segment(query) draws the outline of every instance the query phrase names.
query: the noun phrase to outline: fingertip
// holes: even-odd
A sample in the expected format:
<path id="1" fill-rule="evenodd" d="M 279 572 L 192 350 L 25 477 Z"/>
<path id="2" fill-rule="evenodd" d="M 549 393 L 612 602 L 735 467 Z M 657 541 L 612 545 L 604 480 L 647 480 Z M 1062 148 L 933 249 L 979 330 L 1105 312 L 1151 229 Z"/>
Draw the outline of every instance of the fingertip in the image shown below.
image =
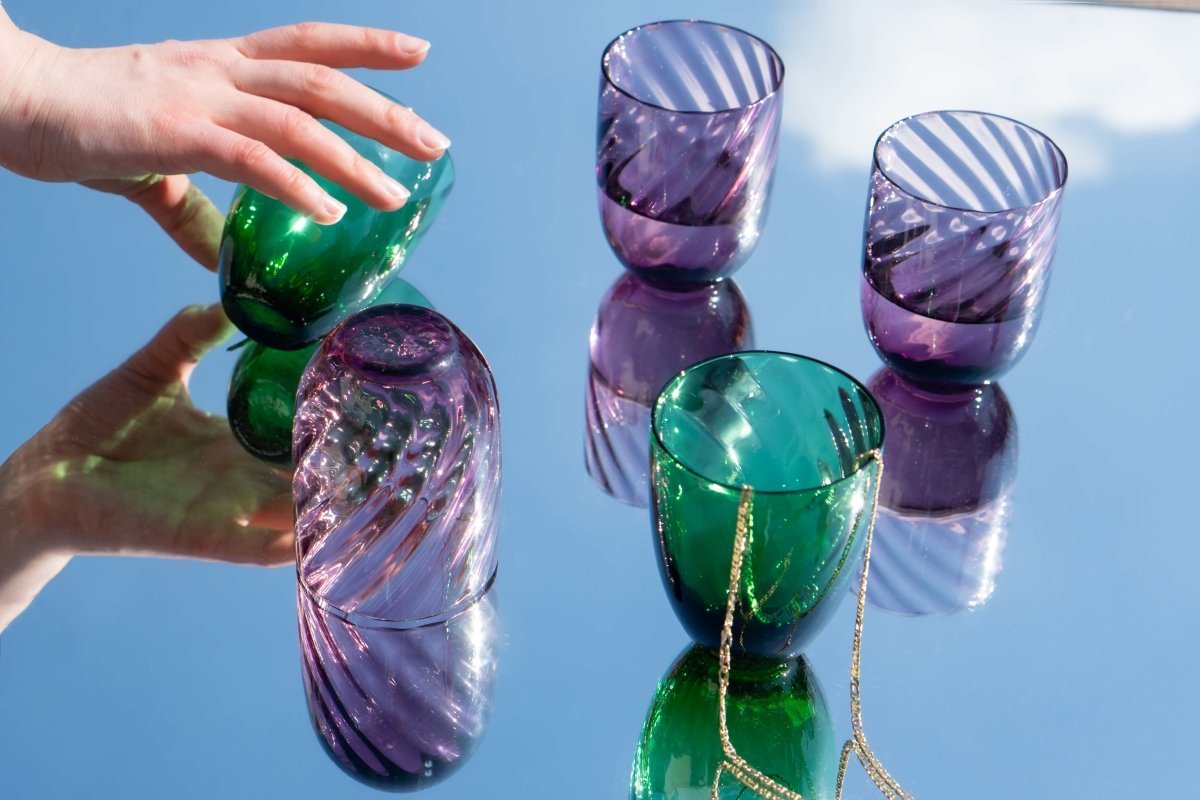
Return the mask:
<path id="1" fill-rule="evenodd" d="M 418 141 L 425 148 L 436 153 L 435 158 L 439 158 L 448 150 L 451 145 L 450 139 L 427 122 L 422 121 L 418 128 L 416 133 Z"/>
<path id="2" fill-rule="evenodd" d="M 422 60 L 428 52 L 431 47 L 431 42 L 421 38 L 403 34 L 396 34 L 396 49 L 403 56 L 410 59 Z"/>
<path id="3" fill-rule="evenodd" d="M 261 555 L 260 562 L 261 566 L 272 567 L 294 565 L 296 556 L 294 535 L 291 530 L 279 534 L 274 538 L 268 541 Z"/>
<path id="4" fill-rule="evenodd" d="M 167 324 L 172 331 L 198 358 L 227 339 L 236 328 L 226 315 L 221 301 L 206 305 L 191 305 L 181 310 L 174 321 Z"/>
<path id="5" fill-rule="evenodd" d="M 321 225 L 330 225 L 335 224 L 343 218 L 347 211 L 347 206 L 329 195 L 325 195 L 322 199 L 321 204 L 322 213 L 318 215 L 314 215 L 313 221 Z"/>

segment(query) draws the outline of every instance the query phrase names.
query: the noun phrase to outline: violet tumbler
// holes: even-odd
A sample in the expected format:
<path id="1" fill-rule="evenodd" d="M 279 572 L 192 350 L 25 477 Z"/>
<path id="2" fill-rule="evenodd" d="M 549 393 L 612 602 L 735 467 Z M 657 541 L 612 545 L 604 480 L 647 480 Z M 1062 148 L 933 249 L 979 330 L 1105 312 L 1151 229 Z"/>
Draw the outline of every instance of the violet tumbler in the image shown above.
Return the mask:
<path id="1" fill-rule="evenodd" d="M 1020 122 L 993 115 L 966 111 L 938 111 L 907 118 L 886 129 L 876 144 L 865 228 L 865 253 L 861 297 L 864 319 L 871 341 L 885 362 L 904 377 L 935 389 L 982 383 L 1002 375 L 1025 353 L 1036 331 L 1054 252 L 1067 169 L 1065 156 L 1049 138 Z"/>
<path id="2" fill-rule="evenodd" d="M 355 624 L 319 606 L 306 591 L 297 590 L 304 687 L 311 721 L 328 755 L 343 771 L 368 786 L 391 791 L 415 791 L 430 787 L 457 771 L 470 758 L 486 731 L 492 708 L 497 670 L 498 626 L 492 591 L 460 613 L 443 622 L 414 628 L 398 628 L 386 625 Z"/>
<path id="3" fill-rule="evenodd" d="M 500 483 L 500 446 L 496 389 L 490 370 L 476 346 L 446 318 L 430 309 L 409 305 L 381 305 L 356 313 L 327 336 L 314 355 L 299 385 L 293 447 L 297 566 L 301 586 L 327 610 L 331 609 L 353 621 L 420 621 L 426 624 L 445 619 L 478 600 L 496 571 L 495 529 Z"/>
<path id="4" fill-rule="evenodd" d="M 711 281 L 730 276 L 754 250 L 765 216 L 774 167 L 779 129 L 784 68 L 781 59 L 766 42 L 736 28 L 700 21 L 657 22 L 633 29 L 614 39 L 603 53 L 596 171 L 601 220 L 611 248 L 625 266 L 645 278 L 666 281 Z"/>

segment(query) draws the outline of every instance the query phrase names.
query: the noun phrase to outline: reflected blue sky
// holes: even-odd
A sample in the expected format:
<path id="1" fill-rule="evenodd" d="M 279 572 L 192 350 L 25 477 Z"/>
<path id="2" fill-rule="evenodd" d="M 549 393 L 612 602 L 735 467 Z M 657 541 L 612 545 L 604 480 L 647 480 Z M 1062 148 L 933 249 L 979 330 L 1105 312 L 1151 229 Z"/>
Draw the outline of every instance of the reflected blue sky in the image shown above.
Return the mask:
<path id="1" fill-rule="evenodd" d="M 1200 87 L 1191 43 L 1200 38 L 1200 17 L 997 2 L 964 4 L 983 16 L 964 17 L 930 0 L 904 18 L 894 11 L 837 11 L 849 4 L 658 2 L 463 4 L 216 2 L 193 5 L 8 1 L 17 24 L 67 45 L 224 36 L 310 17 L 393 26 L 433 40 L 430 58 L 416 73 L 378 76 L 371 83 L 412 105 L 452 138 L 459 179 L 443 213 L 402 274 L 474 339 L 491 363 L 499 388 L 505 451 L 500 554 L 500 667 L 491 727 L 469 764 L 424 797 L 625 797 L 639 729 L 658 681 L 686 643 L 656 575 L 647 513 L 608 498 L 584 472 L 582 438 L 588 331 L 599 301 L 621 270 L 600 233 L 592 174 L 600 50 L 617 32 L 652 19 L 700 16 L 743 27 L 776 44 L 787 64 L 785 125 L 770 212 L 757 250 L 736 278 L 754 314 L 756 346 L 810 354 L 866 379 L 880 366 L 862 330 L 857 292 L 871 140 L 894 118 L 936 106 L 972 106 L 1018 117 L 1058 139 L 1072 165 L 1057 256 L 1038 340 L 1002 385 L 1021 421 L 1020 470 L 1013 490 L 1002 578 L 986 606 L 944 617 L 906 618 L 867 611 L 863 688 L 869 737 L 888 767 L 917 797 L 1123 797 L 1178 793 L 1186 784 L 1200 691 L 1183 671 L 1197 651 L 1195 569 L 1200 553 L 1186 505 L 1195 483 L 1192 263 L 1193 198 L 1200 171 Z M 78 558 L 4 634 L 0 655 L 0 798 L 375 797 L 326 759 L 308 721 L 301 679 L 292 573 L 195 562 Z M 6 376 L 0 449 L 7 456 L 80 390 L 142 345 L 181 305 L 217 301 L 217 279 L 186 258 L 132 205 L 76 187 L 40 185 L 0 173 L 1 311 L 0 364 Z M 808 654 L 842 737 L 848 732 L 847 675 L 853 605 L 848 601 Z M 192 380 L 198 405 L 220 413 L 236 354 L 213 353 Z M 983 64 L 1021 64 L 999 92 L 995 78 L 967 80 Z M 233 197 L 231 185 L 200 179 L 221 207 Z M 873 796 L 855 769 L 850 796 Z M 1121 74 L 1073 67 L 1112 61 Z"/>

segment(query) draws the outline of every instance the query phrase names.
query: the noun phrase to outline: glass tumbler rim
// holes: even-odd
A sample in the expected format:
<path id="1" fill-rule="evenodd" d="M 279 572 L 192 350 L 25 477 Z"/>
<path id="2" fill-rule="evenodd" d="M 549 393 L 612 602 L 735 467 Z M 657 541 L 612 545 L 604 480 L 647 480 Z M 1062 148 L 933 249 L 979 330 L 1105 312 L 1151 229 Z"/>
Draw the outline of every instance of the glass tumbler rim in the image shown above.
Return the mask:
<path id="1" fill-rule="evenodd" d="M 917 202 L 951 211 L 989 215 L 1028 210 L 1052 201 L 1063 193 L 1068 179 L 1069 167 L 1067 158 L 1056 142 L 1041 130 L 1020 120 L 1005 115 L 971 109 L 956 109 L 936 109 L 908 115 L 890 124 L 878 135 L 872 150 L 872 165 L 897 191 Z M 951 205 L 924 197 L 908 189 L 889 173 L 880 162 L 880 148 L 887 136 L 897 128 L 919 118 L 948 114 L 964 114 L 1006 121 L 1018 125 L 1036 135 L 1048 143 L 1063 165 L 1061 177 L 1052 189 L 1034 202 L 1005 208 L 984 210 Z"/>
<path id="2" fill-rule="evenodd" d="M 708 20 L 680 18 L 654 21 L 635 26 L 617 35 L 606 44 L 601 54 L 601 70 L 605 83 L 613 87 L 616 91 L 635 102 L 646 107 L 675 114 L 681 114 L 711 116 L 744 111 L 767 102 L 778 96 L 782 90 L 785 73 L 785 65 L 782 58 L 771 44 L 757 35 L 738 27 Z M 752 102 L 719 110 L 680 109 L 670 108 L 648 100 L 628 90 L 615 80 L 609 69 L 609 57 L 615 45 L 627 36 L 646 29 L 684 24 L 692 24 L 727 30 L 743 36 L 763 46 L 778 69 L 777 77 L 772 83 L 770 90 Z"/>
<path id="3" fill-rule="evenodd" d="M 651 423 L 652 443 L 656 445 L 679 467 L 700 480 L 738 494 L 747 484 L 735 484 L 713 478 L 700 472 L 684 461 L 664 442 L 659 428 L 660 412 L 666 403 L 669 390 L 687 374 L 714 362 L 747 356 L 782 356 L 827 369 L 847 379 L 875 411 L 878 422 L 877 445 L 860 456 L 854 470 L 843 477 L 829 483 L 790 489 L 760 489 L 750 485 L 753 495 L 772 496 L 802 495 L 831 489 L 858 477 L 872 460 L 863 456 L 882 448 L 885 438 L 885 420 L 879 403 L 864 383 L 840 368 L 819 359 L 787 351 L 764 349 L 753 349 L 717 355 L 701 360 L 676 373 L 660 391 L 652 407 Z"/>

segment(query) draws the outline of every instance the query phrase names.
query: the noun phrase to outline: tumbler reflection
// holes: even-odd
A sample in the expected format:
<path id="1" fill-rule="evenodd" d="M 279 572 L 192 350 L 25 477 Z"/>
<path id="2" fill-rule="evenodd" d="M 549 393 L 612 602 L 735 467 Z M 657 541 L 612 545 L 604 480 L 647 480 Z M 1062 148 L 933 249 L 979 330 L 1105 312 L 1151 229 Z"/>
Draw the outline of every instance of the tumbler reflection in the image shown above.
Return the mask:
<path id="1" fill-rule="evenodd" d="M 297 590 L 304 685 L 312 723 L 330 757 L 348 774 L 369 786 L 394 791 L 415 791 L 434 785 L 456 771 L 473 753 L 485 731 L 490 717 L 497 670 L 498 620 L 493 591 L 451 619 L 415 629 L 363 624 L 322 608 L 300 585 Z"/>
<path id="2" fill-rule="evenodd" d="M 1017 428 L 1007 397 L 997 384 L 967 387 L 957 395 L 924 392 L 885 367 L 874 375 L 868 385 L 883 411 L 887 433 L 886 452 L 888 468 L 883 475 L 867 597 L 871 606 L 906 615 L 946 614 L 983 604 L 994 591 L 1005 541 L 1017 460 Z"/>
<path id="3" fill-rule="evenodd" d="M 739 658 L 732 663 L 727 700 L 729 736 L 741 756 L 761 772 L 810 800 L 834 797 L 839 754 L 832 721 L 821 690 L 804 658 L 785 661 Z M 719 660 L 716 652 L 699 645 L 689 645 L 660 682 L 642 731 L 631 776 L 630 800 L 672 800 L 676 798 L 750 798 L 760 796 L 725 772 L 720 777 L 715 795 L 711 786 L 725 757 L 719 735 L 718 714 Z"/>
<path id="4" fill-rule="evenodd" d="M 586 406 L 585 458 L 588 473 L 607 493 L 627 504 L 647 507 L 651 407 L 661 387 L 680 370 L 711 356 L 752 348 L 753 336 L 748 304 L 738 286 L 731 281 L 668 288 L 626 272 L 611 287 L 599 305 L 590 337 Z"/>

